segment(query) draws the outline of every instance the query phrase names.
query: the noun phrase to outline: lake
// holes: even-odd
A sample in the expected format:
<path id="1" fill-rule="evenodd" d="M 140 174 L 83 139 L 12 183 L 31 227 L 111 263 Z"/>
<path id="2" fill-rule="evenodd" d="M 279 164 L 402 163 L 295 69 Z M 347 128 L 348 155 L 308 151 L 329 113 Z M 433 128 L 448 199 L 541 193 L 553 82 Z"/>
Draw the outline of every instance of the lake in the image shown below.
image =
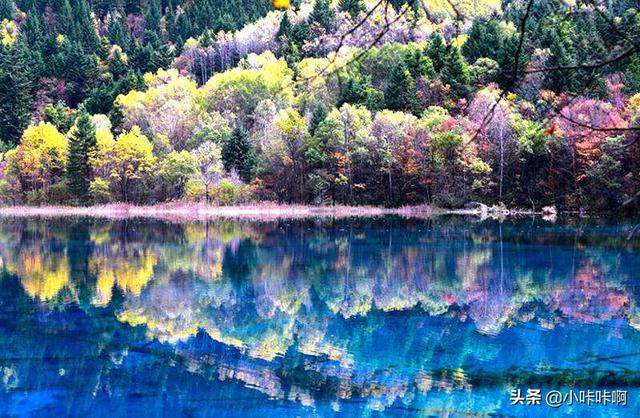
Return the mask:
<path id="1" fill-rule="evenodd" d="M 454 217 L 415 219 L 382 217 L 258 222 L 223 220 L 177 223 L 140 219 L 116 220 L 81 218 L 0 218 L 0 416 L 208 416 L 212 417 L 359 416 L 637 416 L 640 398 L 640 240 L 630 232 L 635 222 L 579 219 L 549 223 L 539 219 L 496 221 Z M 549 393 L 561 400 L 551 407 Z"/>

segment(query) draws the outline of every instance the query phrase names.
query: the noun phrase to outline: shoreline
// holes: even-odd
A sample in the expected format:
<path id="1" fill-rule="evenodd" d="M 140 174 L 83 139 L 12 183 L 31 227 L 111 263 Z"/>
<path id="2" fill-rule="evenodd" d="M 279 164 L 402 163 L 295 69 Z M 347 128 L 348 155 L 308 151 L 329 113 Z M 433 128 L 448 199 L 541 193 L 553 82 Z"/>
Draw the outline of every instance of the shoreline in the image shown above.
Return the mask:
<path id="1" fill-rule="evenodd" d="M 113 204 L 84 207 L 62 206 L 12 206 L 0 208 L 0 217 L 87 217 L 116 219 L 139 218 L 151 218 L 185 220 L 194 220 L 220 218 L 265 220 L 311 218 L 334 217 L 368 217 L 392 215 L 427 217 L 443 212 L 428 206 L 421 206 L 398 208 L 386 208 L 370 206 L 329 206 L 295 205 L 268 203 L 262 203 L 228 206 L 216 206 L 203 204 L 165 203 L 167 204 L 147 205 Z"/>
<path id="2" fill-rule="evenodd" d="M 324 218 L 371 217 L 393 215 L 414 218 L 430 218 L 435 216 L 448 215 L 488 217 L 530 216 L 543 214 L 527 211 L 510 211 L 487 214 L 487 209 L 442 209 L 426 205 L 389 208 L 370 206 L 323 206 L 268 203 L 260 203 L 230 206 L 217 206 L 202 204 L 181 203 L 177 202 L 140 206 L 120 203 L 96 206 L 81 207 L 65 206 L 9 206 L 0 208 L 0 217 L 87 217 L 113 219 L 148 218 L 171 220 L 202 220 L 219 218 L 261 220 L 316 218 Z"/>

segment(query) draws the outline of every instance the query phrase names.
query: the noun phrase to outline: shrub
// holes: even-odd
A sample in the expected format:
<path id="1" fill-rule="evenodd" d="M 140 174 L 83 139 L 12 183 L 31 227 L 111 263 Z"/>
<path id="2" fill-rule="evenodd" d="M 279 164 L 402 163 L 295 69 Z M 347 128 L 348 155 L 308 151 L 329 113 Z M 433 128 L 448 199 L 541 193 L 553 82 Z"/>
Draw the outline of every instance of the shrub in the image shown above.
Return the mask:
<path id="1" fill-rule="evenodd" d="M 186 185 L 186 190 L 185 195 L 187 200 L 194 202 L 198 202 L 203 201 L 206 193 L 206 187 L 201 181 L 195 180 L 189 180 Z"/>
<path id="2" fill-rule="evenodd" d="M 101 178 L 97 178 L 90 183 L 89 193 L 94 203 L 98 204 L 102 204 L 107 203 L 111 200 L 110 186 L 108 182 Z"/>
<path id="3" fill-rule="evenodd" d="M 11 187 L 11 184 L 5 178 L 0 181 L 0 204 L 15 204 L 15 194 Z"/>
<path id="4" fill-rule="evenodd" d="M 71 203 L 72 199 L 68 185 L 66 181 L 61 181 L 52 185 L 50 191 L 50 198 L 48 203 L 57 204 L 66 204 Z"/>
<path id="5" fill-rule="evenodd" d="M 25 196 L 25 203 L 30 206 L 38 206 L 42 204 L 45 200 L 44 192 L 42 190 L 38 189 L 39 190 L 32 190 L 27 192 Z"/>
<path id="6" fill-rule="evenodd" d="M 213 197 L 220 205 L 227 206 L 236 203 L 238 195 L 238 187 L 234 183 L 227 179 L 223 179 L 219 184 L 214 187 L 213 193 Z"/>

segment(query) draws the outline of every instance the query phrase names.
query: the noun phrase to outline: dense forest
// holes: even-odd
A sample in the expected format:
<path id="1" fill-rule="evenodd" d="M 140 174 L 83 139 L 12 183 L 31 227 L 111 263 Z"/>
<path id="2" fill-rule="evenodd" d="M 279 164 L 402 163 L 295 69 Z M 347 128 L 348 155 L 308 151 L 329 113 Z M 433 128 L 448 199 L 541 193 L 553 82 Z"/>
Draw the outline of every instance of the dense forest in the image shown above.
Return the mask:
<path id="1" fill-rule="evenodd" d="M 0 0 L 0 199 L 5 204 L 99 204 L 113 202 L 151 203 L 182 200 L 226 205 L 254 201 L 398 206 L 423 203 L 456 208 L 473 201 L 528 207 L 554 204 L 565 209 L 633 210 L 640 200 L 640 145 L 637 141 L 640 112 L 640 13 L 632 0 L 448 0 L 338 0 L 292 1 L 287 9 L 276 9 L 271 2 L 242 0 Z"/>

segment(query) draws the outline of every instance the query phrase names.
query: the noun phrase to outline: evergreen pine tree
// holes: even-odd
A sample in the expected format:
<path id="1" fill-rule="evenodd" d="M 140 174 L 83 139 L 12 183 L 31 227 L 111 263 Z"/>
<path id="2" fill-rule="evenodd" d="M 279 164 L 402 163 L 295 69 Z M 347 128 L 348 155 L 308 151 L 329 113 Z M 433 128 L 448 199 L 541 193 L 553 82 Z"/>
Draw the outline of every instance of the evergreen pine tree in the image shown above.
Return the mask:
<path id="1" fill-rule="evenodd" d="M 122 18 L 116 16 L 109 22 L 108 31 L 108 38 L 113 44 L 121 46 L 123 49 L 127 47 L 129 43 L 128 31 L 125 29 L 126 25 Z"/>
<path id="2" fill-rule="evenodd" d="M 124 0 L 124 11 L 125 11 L 124 15 L 134 14 L 139 15 L 141 11 L 141 7 L 143 3 L 139 0 Z"/>
<path id="3" fill-rule="evenodd" d="M 165 17 L 167 33 L 170 40 L 175 41 L 177 37 L 177 32 L 176 19 L 173 5 L 170 0 L 167 7 L 167 11 Z"/>
<path id="4" fill-rule="evenodd" d="M 152 49 L 146 45 L 144 46 L 136 45 L 132 52 L 129 55 L 129 63 L 132 68 L 141 72 L 144 73 L 152 71 L 151 66 Z"/>
<path id="5" fill-rule="evenodd" d="M 36 8 L 32 8 L 27 14 L 27 18 L 22 27 L 21 32 L 30 46 L 34 49 L 40 49 L 43 38 L 43 30 L 44 24 L 41 20 L 41 18 Z"/>
<path id="6" fill-rule="evenodd" d="M 519 41 L 519 36 L 515 35 L 505 37 L 502 39 L 500 48 L 498 53 L 497 60 L 500 70 L 498 81 L 503 88 L 509 88 L 513 81 L 515 66 L 515 59 Z M 518 74 L 516 74 L 517 79 L 521 78 L 528 62 L 525 54 L 520 54 L 518 66 Z"/>
<path id="7" fill-rule="evenodd" d="M 125 3 L 121 0 L 93 0 L 93 10 L 100 19 L 103 19 L 107 14 L 107 13 L 111 12 L 115 10 L 119 10 Z"/>
<path id="8" fill-rule="evenodd" d="M 248 182 L 252 181 L 254 169 L 256 164 L 256 156 L 254 147 L 248 134 L 241 126 L 237 126 L 232 132 L 230 137 L 223 146 L 222 155 L 224 166 L 226 171 L 234 170 L 239 174 L 243 181 Z"/>
<path id="9" fill-rule="evenodd" d="M 82 204 L 87 202 L 89 193 L 90 177 L 89 154 L 92 148 L 96 146 L 96 134 L 94 125 L 90 116 L 87 112 L 83 112 L 77 120 L 75 128 L 72 131 L 69 140 L 67 171 L 69 190 L 77 203 Z"/>
<path id="10" fill-rule="evenodd" d="M 310 133 L 313 137 L 318 126 L 325 120 L 328 115 L 328 110 L 324 104 L 320 103 L 314 110 L 312 114 L 311 122 L 310 127 Z"/>
<path id="11" fill-rule="evenodd" d="M 404 61 L 402 61 L 395 66 L 390 75 L 386 91 L 384 95 L 385 99 L 385 107 L 391 110 L 400 111 L 408 110 L 409 111 L 416 112 L 416 90 L 414 80 Z"/>
<path id="12" fill-rule="evenodd" d="M 164 44 L 159 47 L 159 48 L 152 52 L 150 65 L 149 69 L 152 71 L 156 71 L 161 68 L 168 68 L 173 60 L 174 56 L 171 50 L 168 45 Z"/>
<path id="13" fill-rule="evenodd" d="M 10 145 L 18 144 L 24 130 L 28 125 L 31 119 L 33 109 L 32 90 L 32 66 L 30 61 L 28 48 L 21 39 L 13 45 L 0 48 L 0 140 Z"/>
<path id="14" fill-rule="evenodd" d="M 295 25 L 292 30 L 291 36 L 294 43 L 300 47 L 300 46 L 304 45 L 304 42 L 311 39 L 312 35 L 311 30 L 309 23 L 303 21 Z"/>
<path id="15" fill-rule="evenodd" d="M 187 39 L 192 36 L 194 31 L 191 22 L 188 18 L 187 13 L 183 13 L 178 17 L 177 26 L 177 32 L 179 37 L 183 39 Z"/>
<path id="16" fill-rule="evenodd" d="M 566 38 L 560 30 L 556 31 L 555 30 L 550 33 L 548 42 L 551 55 L 546 65 L 549 67 L 559 67 L 571 65 L 574 61 L 574 52 L 571 44 L 571 40 Z M 546 82 L 552 90 L 557 92 L 566 91 L 572 92 L 577 82 L 578 72 L 568 70 L 566 71 L 549 71 L 546 75 Z M 505 45 L 505 56 L 508 51 L 507 47 L 512 45 Z M 503 63 L 498 60 L 502 67 Z"/>
<path id="17" fill-rule="evenodd" d="M 407 68 L 410 72 L 414 80 L 424 76 L 429 77 L 433 77 L 435 74 L 434 66 L 429 57 L 425 54 L 421 48 L 411 48 L 405 55 L 404 60 L 406 64 Z"/>
<path id="18" fill-rule="evenodd" d="M 65 50 L 66 58 L 64 73 L 67 84 L 67 104 L 71 107 L 75 107 L 90 94 L 92 88 L 96 85 L 99 80 L 99 70 L 95 55 L 84 53 L 82 48 L 77 44 L 69 44 L 67 52 Z"/>
<path id="19" fill-rule="evenodd" d="M 144 16 L 145 26 L 145 30 L 153 32 L 157 34 L 160 32 L 160 24 L 162 16 L 161 8 L 159 0 L 147 0 L 147 7 Z"/>
<path id="20" fill-rule="evenodd" d="M 329 0 L 316 0 L 312 11 L 309 18 L 310 22 L 315 22 L 325 29 L 325 30 L 330 31 L 334 24 L 335 16 L 335 12 L 331 8 Z"/>
<path id="21" fill-rule="evenodd" d="M 119 49 L 116 48 L 109 62 L 109 70 L 115 79 L 117 80 L 125 76 L 129 69 L 127 64 L 124 60 L 123 56 Z"/>
<path id="22" fill-rule="evenodd" d="M 51 4 L 54 11 L 56 15 L 55 23 L 56 25 L 55 29 L 57 33 L 65 34 L 69 34 L 74 22 L 72 10 L 69 0 L 53 0 Z"/>
<path id="23" fill-rule="evenodd" d="M 13 3 L 13 0 L 0 0 L 0 22 L 4 19 L 11 20 L 14 18 L 15 14 L 15 7 Z"/>
<path id="24" fill-rule="evenodd" d="M 389 2 L 396 11 L 399 11 L 402 7 L 406 5 L 413 9 L 415 12 L 420 5 L 418 1 L 419 0 L 389 0 Z"/>
<path id="25" fill-rule="evenodd" d="M 478 18 L 474 20 L 468 35 L 468 38 L 462 48 L 463 54 L 469 63 L 473 63 L 480 58 L 490 58 L 496 61 L 502 40 L 502 33 L 498 21 L 494 18 L 487 20 L 482 18 Z"/>
<path id="26" fill-rule="evenodd" d="M 429 41 L 429 45 L 427 49 L 427 55 L 431 60 L 434 68 L 436 72 L 440 72 L 442 70 L 447 52 L 446 47 L 440 35 L 434 32 L 431 36 Z"/>
<path id="27" fill-rule="evenodd" d="M 101 61 L 106 61 L 108 57 L 111 50 L 112 45 L 110 43 L 107 37 L 99 37 L 98 44 L 98 45 L 95 50 L 96 55 L 98 56 Z"/>
<path id="28" fill-rule="evenodd" d="M 640 56 L 636 54 L 630 58 L 629 64 L 626 69 L 625 76 L 626 86 L 629 91 L 634 92 L 640 91 Z"/>
<path id="29" fill-rule="evenodd" d="M 287 39 L 291 39 L 292 31 L 293 28 L 291 22 L 289 18 L 288 13 L 285 12 L 281 20 L 278 32 L 277 33 L 276 37 L 279 41 L 284 35 Z"/>
<path id="30" fill-rule="evenodd" d="M 366 10 L 364 5 L 361 0 L 340 0 L 339 5 L 339 10 L 345 12 L 346 12 L 350 15 L 352 19 L 356 19 L 360 13 Z"/>
<path id="31" fill-rule="evenodd" d="M 298 46 L 293 42 L 288 40 L 282 44 L 281 49 L 281 55 L 286 61 L 289 67 L 290 68 L 295 70 L 297 64 L 300 59 L 300 52 Z"/>
<path id="32" fill-rule="evenodd" d="M 282 17 L 276 38 L 281 42 L 281 47 L 280 49 L 281 55 L 287 62 L 290 68 L 295 68 L 297 63 L 300 59 L 300 49 L 293 37 L 293 27 L 290 21 L 288 14 L 285 12 Z"/>
<path id="33" fill-rule="evenodd" d="M 471 79 L 469 72 L 468 66 L 463 57 L 459 49 L 454 46 L 450 46 L 447 54 L 446 54 L 441 73 L 442 81 L 451 87 L 451 91 L 454 97 L 460 97 L 465 95 L 468 91 L 470 87 Z"/>
<path id="34" fill-rule="evenodd" d="M 364 76 L 358 73 L 347 80 L 339 95 L 336 106 L 339 107 L 345 103 L 357 104 L 366 106 L 369 110 L 374 111 L 379 109 L 383 101 L 383 95 L 373 87 L 371 79 L 369 76 Z"/>
<path id="35" fill-rule="evenodd" d="M 90 5 L 84 0 L 76 0 L 73 11 L 73 15 L 75 31 L 74 39 L 81 43 L 87 51 L 96 51 L 100 46 L 100 42 L 90 15 Z"/>

